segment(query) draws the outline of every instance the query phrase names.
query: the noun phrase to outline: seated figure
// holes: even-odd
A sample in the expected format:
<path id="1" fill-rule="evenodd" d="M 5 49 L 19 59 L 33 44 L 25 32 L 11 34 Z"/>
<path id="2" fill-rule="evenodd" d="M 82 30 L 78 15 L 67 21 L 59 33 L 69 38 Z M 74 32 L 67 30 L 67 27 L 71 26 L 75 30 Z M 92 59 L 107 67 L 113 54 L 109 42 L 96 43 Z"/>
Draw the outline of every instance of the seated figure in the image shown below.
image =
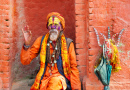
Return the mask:
<path id="1" fill-rule="evenodd" d="M 36 77 L 33 85 L 32 85 L 30 90 L 81 90 L 81 83 L 79 77 L 79 72 L 77 68 L 76 57 L 75 51 L 74 48 L 73 40 L 69 39 L 71 38 L 66 38 L 63 33 L 63 32 L 65 29 L 65 21 L 63 17 L 58 13 L 56 12 L 51 12 L 53 13 L 49 13 L 47 17 L 47 28 L 49 31 L 47 34 L 42 36 L 38 37 L 31 47 L 30 46 L 32 35 L 31 31 L 30 31 L 28 26 L 27 25 L 25 29 L 22 29 L 25 41 L 21 51 L 21 63 L 24 65 L 28 65 L 33 59 L 33 58 L 37 57 L 38 54 L 40 54 L 40 69 Z"/>

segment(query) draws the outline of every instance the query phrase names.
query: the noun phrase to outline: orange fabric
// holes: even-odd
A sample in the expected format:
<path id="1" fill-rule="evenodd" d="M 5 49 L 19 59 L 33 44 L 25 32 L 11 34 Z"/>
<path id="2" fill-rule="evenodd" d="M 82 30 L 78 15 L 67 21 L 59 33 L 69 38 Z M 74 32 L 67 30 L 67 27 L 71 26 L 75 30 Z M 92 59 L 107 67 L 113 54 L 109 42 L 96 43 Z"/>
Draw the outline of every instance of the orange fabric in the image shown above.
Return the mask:
<path id="1" fill-rule="evenodd" d="M 81 90 L 81 85 L 79 77 L 79 72 L 77 68 L 76 57 L 75 51 L 74 48 L 74 44 L 72 43 L 71 42 L 68 52 L 70 60 L 70 69 L 71 67 L 70 81 L 72 90 L 76 89 Z M 30 63 L 34 57 L 35 58 L 39 53 L 40 45 L 42 36 L 41 36 L 38 38 L 37 39 L 32 46 L 32 47 L 27 50 L 24 50 L 24 47 L 22 48 L 21 53 L 21 62 L 23 65 L 27 65 L 30 64 Z M 42 83 L 44 79 L 47 78 L 49 79 L 49 75 L 50 76 L 48 71 L 49 69 L 47 66 L 45 74 L 42 80 Z M 55 64 L 54 69 L 52 72 L 54 74 L 61 74 L 58 72 L 57 65 L 58 64 Z M 51 53 L 54 51 L 51 49 Z M 42 87 L 42 85 L 39 86 Z M 49 48 L 53 48 L 51 47 Z"/>
<path id="2" fill-rule="evenodd" d="M 52 16 L 54 16 L 58 17 L 58 18 L 60 21 L 62 25 L 63 29 L 65 29 L 65 20 L 64 19 L 59 13 L 55 12 L 52 12 L 48 14 L 47 19 L 47 21 L 48 23 L 48 19 Z"/>
<path id="3" fill-rule="evenodd" d="M 58 90 L 62 89 L 62 84 L 60 80 L 60 78 L 56 77 L 52 77 L 48 83 L 47 88 L 47 90 Z M 55 83 L 54 84 L 54 82 L 55 82 Z"/>
<path id="4" fill-rule="evenodd" d="M 60 89 L 65 90 L 66 90 L 67 86 L 66 81 L 65 83 L 65 78 L 61 75 L 58 73 L 56 74 L 52 74 L 52 75 L 48 77 L 44 77 L 41 81 L 40 90 L 62 90 Z"/>

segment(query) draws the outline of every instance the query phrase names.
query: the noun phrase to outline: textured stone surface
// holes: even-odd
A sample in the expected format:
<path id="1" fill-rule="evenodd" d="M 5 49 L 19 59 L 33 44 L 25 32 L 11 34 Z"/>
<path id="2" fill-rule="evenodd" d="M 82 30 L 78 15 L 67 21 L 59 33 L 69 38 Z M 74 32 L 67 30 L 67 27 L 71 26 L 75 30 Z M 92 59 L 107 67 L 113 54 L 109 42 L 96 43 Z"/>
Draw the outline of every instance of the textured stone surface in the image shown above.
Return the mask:
<path id="1" fill-rule="evenodd" d="M 30 90 L 32 83 L 33 85 L 34 79 L 23 79 L 25 80 L 21 80 L 13 83 L 12 86 L 11 90 Z"/>

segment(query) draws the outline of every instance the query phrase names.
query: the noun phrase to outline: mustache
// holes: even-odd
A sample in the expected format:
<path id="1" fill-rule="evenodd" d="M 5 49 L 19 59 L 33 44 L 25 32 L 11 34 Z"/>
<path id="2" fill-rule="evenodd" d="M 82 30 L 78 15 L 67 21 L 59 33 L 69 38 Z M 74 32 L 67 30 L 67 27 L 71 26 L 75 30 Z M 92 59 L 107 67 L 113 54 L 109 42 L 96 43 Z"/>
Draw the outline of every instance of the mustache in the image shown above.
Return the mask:
<path id="1" fill-rule="evenodd" d="M 58 34 L 58 30 L 56 29 L 52 29 L 48 32 L 50 33 L 54 33 Z"/>

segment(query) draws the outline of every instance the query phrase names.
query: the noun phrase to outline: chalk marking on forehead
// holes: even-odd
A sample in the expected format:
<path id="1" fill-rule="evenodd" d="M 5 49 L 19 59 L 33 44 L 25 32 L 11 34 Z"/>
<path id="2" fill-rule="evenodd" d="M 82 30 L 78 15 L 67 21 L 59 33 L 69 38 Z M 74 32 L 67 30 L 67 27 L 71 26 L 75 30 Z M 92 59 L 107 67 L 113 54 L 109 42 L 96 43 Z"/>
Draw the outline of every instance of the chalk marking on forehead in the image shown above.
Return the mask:
<path id="1" fill-rule="evenodd" d="M 54 16 L 52 18 L 53 24 L 54 26 L 54 21 L 55 17 Z"/>

